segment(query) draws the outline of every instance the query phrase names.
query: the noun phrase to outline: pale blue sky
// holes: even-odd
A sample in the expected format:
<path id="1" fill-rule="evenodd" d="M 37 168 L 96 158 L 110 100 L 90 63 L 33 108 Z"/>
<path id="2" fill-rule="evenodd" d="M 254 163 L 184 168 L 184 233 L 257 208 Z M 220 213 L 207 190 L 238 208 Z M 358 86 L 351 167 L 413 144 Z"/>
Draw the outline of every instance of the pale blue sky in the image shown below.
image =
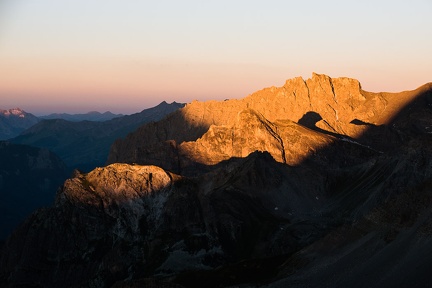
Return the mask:
<path id="1" fill-rule="evenodd" d="M 157 104 L 162 100 L 184 102 L 212 99 L 240 98 L 267 86 L 282 86 L 286 79 L 298 76 L 310 77 L 312 72 L 323 73 L 333 77 L 345 76 L 359 79 L 367 91 L 395 91 L 411 89 L 432 80 L 432 1 L 172 1 L 26 0 L 0 0 L 0 108 L 20 107 L 35 113 L 56 112 L 85 112 L 89 110 L 111 110 L 115 112 L 132 113 Z"/>

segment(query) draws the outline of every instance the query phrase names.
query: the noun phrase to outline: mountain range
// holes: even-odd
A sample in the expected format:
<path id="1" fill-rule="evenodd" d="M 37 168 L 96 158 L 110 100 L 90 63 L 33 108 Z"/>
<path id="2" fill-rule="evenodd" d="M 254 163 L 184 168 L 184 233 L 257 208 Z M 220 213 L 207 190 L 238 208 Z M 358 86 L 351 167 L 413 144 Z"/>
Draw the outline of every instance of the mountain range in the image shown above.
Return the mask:
<path id="1" fill-rule="evenodd" d="M 123 138 L 117 139 L 111 147 L 106 165 L 86 173 L 78 171 L 60 187 L 52 207 L 37 211 L 20 226 L 5 243 L 0 254 L 0 284 L 6 287 L 37 285 L 45 287 L 347 287 L 429 287 L 432 280 L 430 273 L 432 244 L 432 150 L 432 82 L 413 90 L 396 93 L 375 93 L 364 91 L 357 80 L 313 74 L 311 79 L 293 78 L 282 86 L 266 88 L 241 99 L 222 101 L 193 102 L 157 121 L 144 124 Z"/>
<path id="2" fill-rule="evenodd" d="M 93 111 L 86 113 L 80 114 L 55 113 L 44 116 L 36 116 L 23 110 L 19 108 L 12 108 L 14 109 L 0 110 L 0 140 L 7 140 L 13 138 L 17 136 L 25 130 L 31 127 L 41 121 L 45 119 L 61 119 L 74 122 L 85 121 L 105 121 L 124 116 L 123 114 L 114 114 L 108 111 L 104 113 Z"/>
<path id="3" fill-rule="evenodd" d="M 50 115 L 41 116 L 38 118 L 43 119 L 61 119 L 74 122 L 85 121 L 107 121 L 116 118 L 124 116 L 126 115 L 121 114 L 114 114 L 109 111 L 102 113 L 101 113 L 97 111 L 92 111 L 87 113 L 81 114 L 56 113 L 48 114 Z"/>
<path id="4" fill-rule="evenodd" d="M 170 104 L 163 102 L 156 106 L 131 115 L 124 116 L 105 121 L 83 121 L 75 122 L 62 119 L 43 120 L 24 131 L 18 136 L 9 140 L 14 143 L 49 149 L 55 153 L 65 162 L 67 166 L 73 169 L 80 169 L 88 172 L 98 166 L 103 166 L 106 162 L 111 144 L 117 139 L 124 137 L 129 133 L 146 123 L 160 120 L 168 114 L 184 106 L 184 104 L 174 102 Z"/>

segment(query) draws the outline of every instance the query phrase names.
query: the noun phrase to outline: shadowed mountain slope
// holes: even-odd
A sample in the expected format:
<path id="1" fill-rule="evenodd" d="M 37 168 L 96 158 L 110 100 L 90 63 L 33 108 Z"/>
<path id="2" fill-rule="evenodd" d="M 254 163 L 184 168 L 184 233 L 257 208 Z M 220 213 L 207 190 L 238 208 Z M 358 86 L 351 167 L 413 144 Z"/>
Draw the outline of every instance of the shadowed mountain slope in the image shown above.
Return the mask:
<path id="1" fill-rule="evenodd" d="M 54 196 L 58 188 L 69 175 L 65 165 L 59 157 L 46 149 L 37 148 L 24 145 L 19 145 L 1 141 L 0 146 L 0 232 L 0 239 L 5 239 L 17 226 L 21 222 L 32 213 L 35 209 L 51 205 L 54 200 Z"/>
<path id="2" fill-rule="evenodd" d="M 168 114 L 184 106 L 185 105 L 174 102 L 170 104 L 163 102 L 155 107 L 143 110 L 142 112 L 113 119 L 108 121 L 100 122 L 89 121 L 73 122 L 60 119 L 52 120 L 45 120 L 25 131 L 19 136 L 10 141 L 16 143 L 30 145 L 37 147 L 47 148 L 59 155 L 70 168 L 78 168 L 87 171 L 99 166 L 103 166 L 107 158 L 111 144 L 118 138 L 124 137 L 129 133 L 146 123 L 153 121 L 157 121 L 163 118 Z"/>
<path id="3" fill-rule="evenodd" d="M 363 91 L 356 80 L 314 74 L 312 78 L 304 81 L 300 77 L 289 81 L 282 87 L 265 89 L 240 100 L 194 102 L 158 121 L 145 125 L 112 146 L 109 161 L 135 162 L 139 164 L 114 163 L 87 173 L 76 172 L 60 189 L 53 207 L 35 212 L 5 243 L 0 260 L 0 283 L 5 286 L 37 284 L 47 287 L 130 287 L 148 281 L 162 286 L 178 285 L 185 287 L 292 287 L 427 287 L 432 280 L 429 271 L 429 255 L 432 250 L 431 223 L 432 134 L 431 83 L 412 91 L 397 93 L 372 93 Z"/>

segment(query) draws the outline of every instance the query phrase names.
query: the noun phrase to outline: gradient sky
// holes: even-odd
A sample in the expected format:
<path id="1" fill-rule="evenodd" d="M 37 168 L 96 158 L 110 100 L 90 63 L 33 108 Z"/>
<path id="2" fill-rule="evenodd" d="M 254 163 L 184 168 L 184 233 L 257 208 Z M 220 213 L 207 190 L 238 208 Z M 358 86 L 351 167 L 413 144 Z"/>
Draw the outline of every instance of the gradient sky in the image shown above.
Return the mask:
<path id="1" fill-rule="evenodd" d="M 77 113 L 95 110 L 130 114 L 155 105 L 164 100 L 182 102 L 213 99 L 241 98 L 264 87 L 283 85 L 286 79 L 301 76 L 306 79 L 314 72 L 326 74 L 332 77 L 344 76 L 358 79 L 365 90 L 376 92 L 410 90 L 432 80 L 432 0 L 350 1 L 286 1 L 264 0 L 260 1 L 220 0 L 216 1 L 78 0 L 0 0 L 0 109 L 19 107 L 37 115 L 59 112 Z"/>

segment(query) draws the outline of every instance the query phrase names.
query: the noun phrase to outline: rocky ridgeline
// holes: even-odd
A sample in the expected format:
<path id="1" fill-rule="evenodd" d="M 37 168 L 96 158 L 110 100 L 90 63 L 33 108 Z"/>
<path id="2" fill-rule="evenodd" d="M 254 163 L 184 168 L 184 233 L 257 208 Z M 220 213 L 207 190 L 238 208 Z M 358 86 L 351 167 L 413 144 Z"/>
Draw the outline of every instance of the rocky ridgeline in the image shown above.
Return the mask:
<path id="1" fill-rule="evenodd" d="M 432 103 L 431 84 L 425 85 L 416 90 L 399 93 L 374 93 L 363 91 L 358 81 L 350 78 L 339 78 L 333 79 L 325 75 L 313 74 L 312 78 L 305 81 L 300 77 L 289 80 L 281 87 L 266 88 L 240 100 L 193 102 L 175 112 L 162 121 L 143 126 L 123 139 L 117 140 L 111 148 L 107 163 L 121 162 L 157 165 L 174 172 L 184 174 L 196 173 L 195 164 L 213 165 L 234 157 L 244 157 L 255 150 L 268 151 L 277 161 L 295 165 L 322 148 L 342 139 L 355 141 L 378 151 L 392 149 L 401 144 L 401 134 L 411 133 L 413 118 L 422 118 L 424 122 L 420 124 L 423 134 L 432 124 L 423 110 Z M 413 105 L 420 106 L 414 109 L 418 115 L 412 115 L 409 111 Z"/>

